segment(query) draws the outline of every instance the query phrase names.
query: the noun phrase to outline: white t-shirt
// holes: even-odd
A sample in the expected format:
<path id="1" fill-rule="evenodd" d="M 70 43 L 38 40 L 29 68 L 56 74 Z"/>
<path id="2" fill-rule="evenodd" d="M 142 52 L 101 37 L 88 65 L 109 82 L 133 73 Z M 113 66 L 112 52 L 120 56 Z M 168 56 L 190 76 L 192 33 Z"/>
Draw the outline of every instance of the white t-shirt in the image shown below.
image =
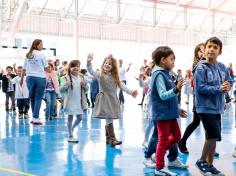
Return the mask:
<path id="1" fill-rule="evenodd" d="M 126 75 L 125 77 L 126 71 L 124 67 L 120 67 L 119 70 L 120 79 L 121 81 L 125 81 L 126 79 Z"/>
<path id="2" fill-rule="evenodd" d="M 18 99 L 22 99 L 29 98 L 29 93 L 26 83 L 26 78 L 25 76 L 23 82 L 22 86 L 20 86 L 20 82 L 21 78 L 18 76 L 17 76 L 11 80 L 11 83 L 15 84 L 15 98 Z"/>
<path id="3" fill-rule="evenodd" d="M 44 67 L 45 69 L 48 65 L 48 63 L 43 52 L 42 51 L 34 50 L 32 54 L 34 57 L 31 59 L 26 58 L 24 64 L 24 68 L 26 71 L 26 76 L 31 76 L 44 78 L 46 77 L 44 71 Z"/>

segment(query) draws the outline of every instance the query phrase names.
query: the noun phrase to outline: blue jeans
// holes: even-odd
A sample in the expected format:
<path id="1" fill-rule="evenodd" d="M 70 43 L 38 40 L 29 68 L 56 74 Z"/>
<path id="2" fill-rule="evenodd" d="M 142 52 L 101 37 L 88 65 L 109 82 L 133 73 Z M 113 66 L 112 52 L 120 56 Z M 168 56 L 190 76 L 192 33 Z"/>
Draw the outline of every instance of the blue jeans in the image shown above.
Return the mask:
<path id="1" fill-rule="evenodd" d="M 27 86 L 29 90 L 29 97 L 31 104 L 33 118 L 39 118 L 39 112 L 41 107 L 42 99 L 43 98 L 46 85 L 46 78 L 43 78 L 31 76 L 27 76 L 26 80 Z"/>
<path id="2" fill-rule="evenodd" d="M 149 142 L 148 147 L 144 152 L 145 158 L 149 158 L 154 153 L 156 153 L 156 151 L 158 140 L 158 132 L 156 124 L 156 122 L 154 122 L 154 128 L 152 136 Z M 169 152 L 167 156 L 167 157 L 170 162 L 175 161 L 178 156 L 178 151 L 177 144 L 175 144 L 170 150 L 169 148 Z"/>
<path id="3" fill-rule="evenodd" d="M 123 91 L 121 90 L 120 89 L 119 95 L 119 99 L 120 103 L 124 104 L 125 100 L 124 99 Z M 126 86 L 126 80 L 122 80 L 122 81 Z"/>
<path id="4" fill-rule="evenodd" d="M 45 117 L 53 117 L 55 115 L 55 111 L 56 97 L 57 96 L 55 91 L 46 91 L 45 94 L 46 104 Z"/>

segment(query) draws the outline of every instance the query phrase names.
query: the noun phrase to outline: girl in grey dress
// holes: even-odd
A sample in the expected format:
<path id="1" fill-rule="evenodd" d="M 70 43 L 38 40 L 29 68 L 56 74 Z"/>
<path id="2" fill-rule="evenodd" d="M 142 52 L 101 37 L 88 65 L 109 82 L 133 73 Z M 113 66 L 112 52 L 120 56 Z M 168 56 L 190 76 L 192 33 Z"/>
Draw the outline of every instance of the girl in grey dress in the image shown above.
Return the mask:
<path id="1" fill-rule="evenodd" d="M 78 60 L 72 60 L 69 65 L 68 71 L 68 75 L 64 76 L 60 87 L 60 91 L 64 94 L 64 111 L 68 116 L 68 127 L 69 135 L 68 142 L 78 142 L 78 139 L 74 138 L 73 135 L 73 131 L 75 127 L 79 125 L 79 124 L 82 119 L 83 110 L 87 108 L 87 105 L 82 102 L 86 102 L 85 92 L 88 90 L 88 86 L 84 80 L 84 79 L 83 75 L 79 72 L 80 70 L 80 61 Z M 76 119 L 73 124 L 73 116 L 76 116 Z"/>
<path id="2" fill-rule="evenodd" d="M 138 93 L 137 90 L 132 91 L 128 89 L 122 81 L 120 81 L 119 76 L 118 68 L 116 59 L 115 59 L 110 55 L 106 58 L 105 58 L 103 63 L 101 67 L 101 72 L 93 70 L 91 62 L 93 59 L 93 55 L 89 53 L 87 60 L 87 69 L 89 73 L 97 78 L 99 83 L 99 92 L 96 98 L 95 105 L 93 111 L 93 117 L 99 118 L 102 119 L 106 119 L 106 124 L 105 128 L 106 132 L 106 143 L 111 145 L 113 147 L 117 145 L 119 145 L 123 142 L 117 140 L 115 136 L 113 124 L 113 119 L 119 119 L 121 115 L 120 106 L 119 100 L 117 96 L 117 89 L 119 88 L 128 94 L 133 95 L 131 96 L 136 97 Z"/>

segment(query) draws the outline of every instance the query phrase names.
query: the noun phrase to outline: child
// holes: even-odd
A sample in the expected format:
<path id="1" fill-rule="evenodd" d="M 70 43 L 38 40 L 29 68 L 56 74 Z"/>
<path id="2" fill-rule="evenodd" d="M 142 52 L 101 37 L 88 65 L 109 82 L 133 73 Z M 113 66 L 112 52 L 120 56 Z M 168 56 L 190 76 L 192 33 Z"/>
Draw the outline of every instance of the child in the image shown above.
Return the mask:
<path id="1" fill-rule="evenodd" d="M 179 142 L 178 145 L 180 152 L 185 153 L 183 154 L 188 154 L 189 152 L 186 146 L 186 143 L 188 138 L 192 133 L 199 125 L 200 123 L 200 119 L 199 114 L 196 113 L 195 102 L 194 103 L 195 97 L 194 93 L 193 96 L 193 121 L 189 124 L 184 133 L 183 136 Z M 205 60 L 204 55 L 204 43 L 201 43 L 197 45 L 194 50 L 194 55 L 192 69 L 193 71 L 194 69 L 200 60 Z M 194 85 L 192 81 L 192 86 L 194 89 Z"/>
<path id="2" fill-rule="evenodd" d="M 49 63 L 48 64 L 48 68 L 45 72 L 46 78 L 46 84 L 45 93 L 46 105 L 45 116 L 47 120 L 51 120 L 53 116 L 54 118 L 55 116 L 56 102 L 56 98 L 59 93 L 59 88 L 58 84 L 56 71 L 54 71 L 53 64 Z"/>
<path id="3" fill-rule="evenodd" d="M 22 66 L 18 66 L 17 69 L 17 76 L 10 81 L 15 85 L 16 92 L 15 90 L 15 99 L 17 100 L 18 114 L 19 119 L 21 119 L 23 118 L 23 114 L 26 119 L 30 118 L 29 117 L 28 111 L 29 109 L 29 93 L 26 82 L 26 77 L 24 78 L 22 86 L 20 83 L 23 72 L 23 68 Z"/>
<path id="4" fill-rule="evenodd" d="M 178 82 L 178 81 L 182 79 L 183 79 L 182 72 L 181 68 L 180 70 L 179 68 L 177 71 L 177 76 L 175 82 L 176 86 Z M 181 90 L 178 94 L 178 103 L 180 107 L 181 105 Z"/>
<path id="5" fill-rule="evenodd" d="M 121 114 L 120 105 L 119 100 L 117 96 L 117 89 L 118 87 L 127 93 L 135 97 L 137 96 L 137 90 L 133 91 L 129 90 L 125 85 L 124 83 L 120 81 L 119 76 L 117 62 L 111 55 L 104 59 L 104 61 L 101 67 L 101 72 L 95 71 L 93 70 L 91 62 L 93 59 L 93 55 L 89 53 L 87 60 L 87 69 L 90 74 L 95 76 L 98 78 L 99 84 L 99 92 L 97 96 L 94 108 L 93 115 L 95 117 L 102 119 L 106 119 L 106 124 L 105 128 L 106 132 L 106 143 L 111 145 L 113 147 L 122 144 L 122 141 L 118 141 L 115 136 L 113 124 L 113 119 L 117 119 L 120 118 Z"/>
<path id="6" fill-rule="evenodd" d="M 167 150 L 173 147 L 180 139 L 181 135 L 177 119 L 179 116 L 179 112 L 177 94 L 181 89 L 183 85 L 183 79 L 178 81 L 176 87 L 175 84 L 171 77 L 170 72 L 174 68 L 175 57 L 174 53 L 171 48 L 165 46 L 161 46 L 156 49 L 152 54 L 153 61 L 155 64 L 155 68 L 154 66 L 152 75 L 151 84 L 151 95 L 152 117 L 158 130 L 158 139 L 159 139 L 157 148 L 156 153 L 156 164 L 155 175 L 177 175 L 164 168 L 165 163 L 164 158 Z M 182 117 L 186 116 L 186 112 L 182 110 L 180 113 Z M 157 106 L 159 108 L 153 108 Z"/>
<path id="7" fill-rule="evenodd" d="M 186 104 L 190 104 L 189 103 L 190 94 L 192 94 L 192 89 L 191 85 L 192 75 L 190 70 L 186 70 L 185 81 L 184 90 L 184 94 L 188 95 L 187 96 L 187 99 Z"/>
<path id="8" fill-rule="evenodd" d="M 217 57 L 221 54 L 222 50 L 222 44 L 221 40 L 216 37 L 212 37 L 207 40 L 205 44 L 205 53 L 206 61 L 200 61 L 196 68 L 196 70 L 194 73 L 194 85 L 195 99 L 196 111 L 199 115 L 206 133 L 206 137 L 205 142 L 200 159 L 196 162 L 196 166 L 202 174 L 207 175 L 214 175 L 223 176 L 224 174 L 213 166 L 214 155 L 216 146 L 216 141 L 221 141 L 221 115 L 224 111 L 224 97 L 225 93 L 229 91 L 232 83 L 229 73 L 226 68 L 224 64 L 217 62 Z"/>
<path id="9" fill-rule="evenodd" d="M 83 110 L 88 108 L 87 107 L 87 102 L 86 98 L 85 93 L 88 90 L 88 86 L 85 81 L 83 76 L 80 72 L 80 61 L 78 60 L 72 60 L 69 65 L 68 71 L 68 75 L 62 78 L 61 87 L 60 85 L 60 90 L 64 95 L 64 111 L 68 116 L 68 125 L 69 135 L 68 142 L 73 142 L 77 143 L 78 139 L 73 137 L 73 132 L 74 128 L 78 125 L 82 119 Z M 73 120 L 73 116 L 76 116 L 76 121 L 72 124 Z"/>
<path id="10" fill-rule="evenodd" d="M 13 74 L 13 67 L 9 66 L 7 66 L 6 69 L 6 75 L 3 75 L 2 80 L 2 91 L 5 93 L 6 97 L 5 104 L 5 108 L 6 112 L 14 111 L 12 112 L 15 113 L 15 87 L 11 81 L 11 80 L 17 75 Z M 9 110 L 9 97 L 11 100 L 11 107 Z"/>
<path id="11" fill-rule="evenodd" d="M 151 119 L 151 115 L 150 111 L 151 111 L 149 100 L 150 100 L 150 93 L 149 89 L 151 76 L 151 68 L 149 67 L 148 66 L 145 72 L 140 72 L 138 80 L 139 80 L 139 86 L 143 88 L 144 90 L 144 86 L 147 89 L 146 103 L 144 103 L 143 112 L 145 113 L 145 117 L 147 117 L 148 121 L 146 126 L 145 129 L 144 139 L 143 144 L 142 142 L 143 147 L 147 148 L 149 138 L 151 130 L 152 130 L 153 124 Z"/>
<path id="12" fill-rule="evenodd" d="M 94 104 L 96 99 L 96 97 L 99 91 L 99 84 L 97 78 L 94 76 L 92 76 L 92 79 L 90 85 L 90 97 L 92 105 L 92 108 L 94 108 Z"/>

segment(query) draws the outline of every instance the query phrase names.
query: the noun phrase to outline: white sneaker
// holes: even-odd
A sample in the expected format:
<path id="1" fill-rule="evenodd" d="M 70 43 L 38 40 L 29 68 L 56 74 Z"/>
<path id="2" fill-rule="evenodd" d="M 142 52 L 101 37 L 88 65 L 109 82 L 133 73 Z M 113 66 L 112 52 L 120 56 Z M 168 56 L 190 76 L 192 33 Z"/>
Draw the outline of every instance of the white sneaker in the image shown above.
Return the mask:
<path id="1" fill-rule="evenodd" d="M 67 142 L 78 143 L 79 141 L 79 140 L 73 137 L 69 137 L 67 140 L 69 141 Z"/>
<path id="2" fill-rule="evenodd" d="M 42 123 L 39 118 L 33 118 L 31 122 L 33 124 L 38 125 L 42 125 Z"/>
<path id="3" fill-rule="evenodd" d="M 236 159 L 236 147 L 233 153 L 233 157 L 235 157 Z"/>
<path id="4" fill-rule="evenodd" d="M 173 169 L 179 169 L 183 170 L 188 168 L 189 166 L 182 163 L 181 162 L 177 157 L 176 160 L 172 161 L 169 161 L 168 164 L 168 168 Z"/>
<path id="5" fill-rule="evenodd" d="M 154 152 L 151 156 L 151 160 L 156 163 L 156 154 Z"/>
<path id="6" fill-rule="evenodd" d="M 144 148 L 148 148 L 148 142 L 144 141 L 142 144 L 142 145 Z"/>
<path id="7" fill-rule="evenodd" d="M 151 160 L 151 158 L 146 158 L 143 162 L 143 163 L 145 166 L 146 167 L 151 168 L 155 168 L 156 164 L 156 163 Z"/>
<path id="8" fill-rule="evenodd" d="M 156 170 L 155 168 L 154 175 L 157 176 L 176 176 L 178 175 L 170 171 L 166 168 L 164 168 L 160 170 Z"/>

